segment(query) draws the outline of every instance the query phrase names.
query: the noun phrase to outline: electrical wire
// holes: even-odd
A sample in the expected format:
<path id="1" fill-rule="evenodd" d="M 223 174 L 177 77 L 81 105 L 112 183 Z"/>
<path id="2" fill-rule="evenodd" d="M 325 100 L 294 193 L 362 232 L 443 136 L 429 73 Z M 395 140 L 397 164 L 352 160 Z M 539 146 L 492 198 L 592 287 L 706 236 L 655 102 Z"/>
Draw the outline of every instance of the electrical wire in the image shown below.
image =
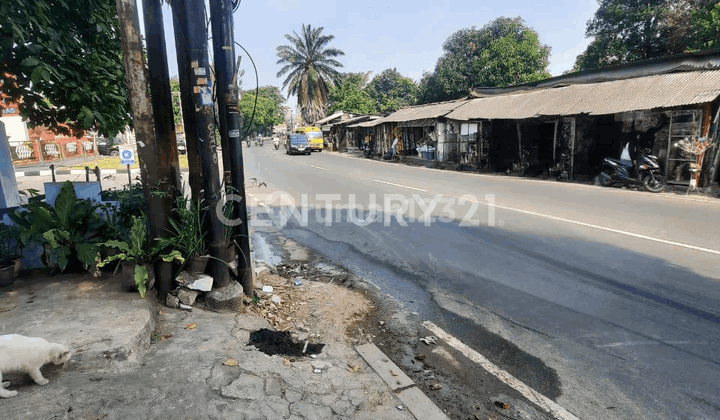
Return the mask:
<path id="1" fill-rule="evenodd" d="M 254 102 L 252 115 L 250 121 L 248 125 L 248 130 L 243 132 L 241 139 L 245 137 L 253 123 L 259 94 L 259 78 L 257 69 L 254 60 L 250 54 L 241 44 L 236 41 L 234 41 L 247 55 L 251 61 L 253 66 L 256 78 L 255 100 Z"/>

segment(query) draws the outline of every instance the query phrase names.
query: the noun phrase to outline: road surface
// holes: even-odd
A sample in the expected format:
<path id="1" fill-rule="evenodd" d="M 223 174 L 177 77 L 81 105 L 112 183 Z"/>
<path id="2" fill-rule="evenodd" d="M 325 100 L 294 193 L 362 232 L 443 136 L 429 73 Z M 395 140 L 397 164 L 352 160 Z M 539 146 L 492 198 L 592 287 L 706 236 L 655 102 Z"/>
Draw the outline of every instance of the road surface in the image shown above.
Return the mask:
<path id="1" fill-rule="evenodd" d="M 243 150 L 249 185 L 268 184 L 269 198 L 262 188 L 250 188 L 253 210 L 268 208 L 268 215 L 255 223 L 273 221 L 284 234 L 372 281 L 413 312 L 443 328 L 498 365 L 582 419 L 720 418 L 720 306 L 720 245 L 719 202 L 712 199 L 648 193 L 630 190 L 419 168 L 326 152 L 305 156 L 289 156 L 268 146 Z M 296 214 L 281 210 L 281 190 L 296 202 Z M 307 223 L 303 217 L 301 202 L 304 194 L 308 204 Z M 324 209 L 329 204 L 334 211 L 329 220 Z M 363 211 L 348 212 L 348 207 L 363 206 Z M 377 206 L 374 215 L 369 206 L 373 199 Z"/>

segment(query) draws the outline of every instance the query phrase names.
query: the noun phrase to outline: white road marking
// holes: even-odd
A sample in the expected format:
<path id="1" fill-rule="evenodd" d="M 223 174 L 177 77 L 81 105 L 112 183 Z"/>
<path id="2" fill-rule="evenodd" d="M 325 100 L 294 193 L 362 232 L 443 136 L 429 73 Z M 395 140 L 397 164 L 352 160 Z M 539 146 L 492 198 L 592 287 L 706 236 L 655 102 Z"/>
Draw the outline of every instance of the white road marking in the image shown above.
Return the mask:
<path id="1" fill-rule="evenodd" d="M 423 192 L 427 192 L 427 190 L 398 184 L 393 183 L 379 180 L 372 180 L 375 182 L 381 183 L 398 187 L 405 188 L 409 189 Z"/>
<path id="2" fill-rule="evenodd" d="M 697 251 L 705 252 L 711 254 L 720 255 L 720 251 L 679 242 L 671 241 L 630 232 L 598 225 L 591 224 L 569 219 L 553 216 L 531 211 L 518 209 L 494 204 L 495 208 L 503 209 L 529 215 L 541 217 L 553 220 L 596 229 L 619 234 L 632 237 L 651 241 L 668 245 L 680 247 Z M 478 201 L 478 203 L 487 205 L 488 204 Z"/>
<path id="3" fill-rule="evenodd" d="M 625 346 L 655 345 L 687 345 L 685 344 L 707 345 L 707 343 L 695 343 L 688 341 L 630 341 L 626 342 L 618 342 L 601 345 L 595 346 L 598 348 L 611 348 Z"/>
<path id="4" fill-rule="evenodd" d="M 324 168 L 314 165 L 308 165 L 308 166 L 318 169 L 325 171 L 328 171 L 329 169 Z"/>
<path id="5" fill-rule="evenodd" d="M 424 321 L 423 326 L 434 333 L 438 337 L 473 361 L 481 366 L 490 373 L 519 392 L 531 401 L 543 409 L 551 413 L 555 418 L 565 420 L 579 420 L 578 418 L 555 402 L 544 396 L 528 386 L 507 372 L 501 369 L 495 365 L 486 358 L 446 332 L 430 321 Z"/>

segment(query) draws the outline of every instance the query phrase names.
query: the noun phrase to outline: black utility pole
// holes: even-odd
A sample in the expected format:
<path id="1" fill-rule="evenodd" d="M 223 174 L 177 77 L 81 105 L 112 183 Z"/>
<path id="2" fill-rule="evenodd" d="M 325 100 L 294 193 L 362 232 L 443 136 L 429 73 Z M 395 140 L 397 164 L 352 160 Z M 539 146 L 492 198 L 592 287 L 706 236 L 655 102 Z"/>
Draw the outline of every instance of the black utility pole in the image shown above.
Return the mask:
<path id="1" fill-rule="evenodd" d="M 233 30 L 233 12 L 230 0 L 211 0 L 210 5 L 215 66 L 217 97 L 219 112 L 218 116 L 223 148 L 224 178 L 233 187 L 227 192 L 239 195 L 243 199 L 239 202 L 235 202 L 233 218 L 242 222 L 233 228 L 233 238 L 239 246 L 238 272 L 245 294 L 249 295 L 253 294 L 253 280 L 250 256 L 249 235 L 241 141 L 241 116 L 239 108 L 239 94 L 237 80 L 239 69 L 235 62 L 235 54 Z"/>
<path id="2" fill-rule="evenodd" d="M 200 197 L 202 172 L 197 146 L 198 142 L 194 128 L 195 122 L 193 98 L 192 77 L 190 62 L 189 48 L 186 39 L 186 33 L 183 29 L 187 18 L 184 5 L 180 0 L 172 1 L 172 9 L 174 33 L 178 66 L 178 75 L 180 91 L 180 99 L 186 144 L 189 171 L 188 178 L 192 197 Z"/>
<path id="3" fill-rule="evenodd" d="M 217 148 L 213 111 L 212 85 L 207 48 L 206 14 L 203 2 L 195 0 L 175 0 L 172 5 L 176 18 L 183 17 L 179 24 L 184 42 L 188 60 L 183 62 L 178 58 L 178 64 L 182 91 L 190 85 L 191 90 L 183 97 L 183 103 L 186 104 L 185 96 L 192 97 L 186 103 L 194 108 L 184 115 L 194 114 L 193 122 L 186 124 L 186 132 L 194 131 L 197 151 L 200 158 L 202 174 L 201 180 L 203 205 L 207 208 L 206 218 L 209 229 L 208 236 L 211 259 L 210 270 L 214 281 L 213 288 L 223 288 L 229 285 L 231 281 L 227 264 L 227 244 L 224 233 L 224 227 L 216 210 L 221 195 Z M 182 55 L 183 51 L 178 50 L 178 57 Z"/>
<path id="4" fill-rule="evenodd" d="M 172 100 L 168 68 L 163 20 L 160 0 L 143 0 L 144 23 L 148 54 L 148 62 L 152 105 L 155 127 L 157 150 L 157 175 L 159 182 L 155 187 L 166 194 L 161 195 L 153 194 L 149 199 L 159 201 L 158 206 L 162 206 L 163 214 L 156 215 L 151 213 L 149 217 L 154 220 L 154 225 L 158 228 L 157 237 L 167 236 L 169 225 L 167 218 L 172 213 L 173 199 L 181 190 L 181 181 L 172 105 Z M 155 265 L 159 287 L 159 296 L 163 301 L 172 288 L 172 263 L 160 262 Z"/>

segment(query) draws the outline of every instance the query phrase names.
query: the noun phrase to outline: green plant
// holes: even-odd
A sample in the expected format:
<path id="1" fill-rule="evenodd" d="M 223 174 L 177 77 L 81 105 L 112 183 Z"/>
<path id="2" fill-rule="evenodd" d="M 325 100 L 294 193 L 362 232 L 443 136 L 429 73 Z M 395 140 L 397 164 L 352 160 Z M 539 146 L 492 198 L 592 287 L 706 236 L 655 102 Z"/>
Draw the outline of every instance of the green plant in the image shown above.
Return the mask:
<path id="1" fill-rule="evenodd" d="M 119 253 L 108 257 L 98 263 L 98 267 L 102 267 L 111 262 L 116 261 L 123 261 L 129 263 L 134 264 L 134 282 L 142 298 L 144 298 L 147 286 L 148 274 L 146 265 L 152 263 L 155 259 L 159 258 L 166 262 L 177 260 L 184 263 L 184 259 L 178 251 L 174 250 L 166 254 L 159 255 L 160 248 L 153 245 L 149 239 L 147 228 L 147 221 L 145 217 L 138 217 L 132 216 L 132 225 L 129 230 L 127 236 L 119 240 L 109 240 L 98 245 L 119 250 Z"/>
<path id="2" fill-rule="evenodd" d="M 200 200 L 191 200 L 179 195 L 176 199 L 176 205 L 173 211 L 176 217 L 169 219 L 170 228 L 169 237 L 158 239 L 158 246 L 161 250 L 167 248 L 177 250 L 187 259 L 197 256 L 205 255 L 206 251 L 204 225 L 204 213 L 206 209 L 203 207 Z"/>
<path id="3" fill-rule="evenodd" d="M 43 263 L 49 267 L 52 261 L 56 261 L 60 270 L 81 271 L 93 265 L 98 254 L 97 244 L 101 241 L 101 235 L 107 223 L 101 219 L 96 211 L 96 206 L 89 200 L 83 200 L 76 197 L 73 185 L 70 181 L 66 181 L 59 193 L 53 206 L 38 200 L 32 200 L 22 209 L 10 214 L 11 219 L 20 228 L 20 239 L 23 244 L 36 243 L 43 246 Z"/>
<path id="4" fill-rule="evenodd" d="M 17 225 L 9 226 L 4 224 L 0 224 L 0 267 L 3 267 L 12 264 L 16 258 L 22 256 L 23 243 L 21 242 L 20 229 Z"/>

